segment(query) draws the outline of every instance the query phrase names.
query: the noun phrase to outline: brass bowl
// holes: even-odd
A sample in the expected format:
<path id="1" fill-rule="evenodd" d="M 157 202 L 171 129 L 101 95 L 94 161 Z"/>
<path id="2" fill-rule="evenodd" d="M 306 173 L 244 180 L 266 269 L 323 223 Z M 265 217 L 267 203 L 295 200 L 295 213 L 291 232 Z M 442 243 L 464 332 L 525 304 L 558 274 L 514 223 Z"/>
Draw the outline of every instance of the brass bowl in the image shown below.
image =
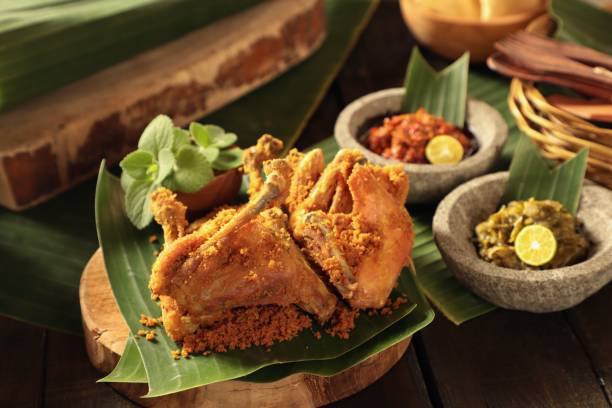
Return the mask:
<path id="1" fill-rule="evenodd" d="M 400 6 L 403 17 L 408 27 L 418 41 L 437 53 L 447 58 L 455 59 L 461 56 L 465 51 L 470 51 L 470 62 L 483 62 L 492 52 L 494 43 L 509 34 L 525 27 L 536 17 L 545 11 L 545 2 L 537 9 L 526 12 L 484 20 L 469 18 L 459 18 L 442 15 L 426 6 L 419 4 L 418 0 L 400 0 Z"/>

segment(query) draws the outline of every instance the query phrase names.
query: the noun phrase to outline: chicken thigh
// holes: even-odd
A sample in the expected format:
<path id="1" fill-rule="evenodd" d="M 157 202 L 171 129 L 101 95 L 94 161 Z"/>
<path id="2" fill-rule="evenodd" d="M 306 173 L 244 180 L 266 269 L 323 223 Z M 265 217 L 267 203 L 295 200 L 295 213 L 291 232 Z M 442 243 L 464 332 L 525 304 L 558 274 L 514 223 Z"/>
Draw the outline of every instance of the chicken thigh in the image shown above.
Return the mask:
<path id="1" fill-rule="evenodd" d="M 308 179 L 307 187 L 313 184 L 306 195 L 303 191 L 293 202 L 290 194 L 286 204 L 290 212 L 290 223 L 293 236 L 305 250 L 308 256 L 322 268 L 338 291 L 354 308 L 379 308 L 384 305 L 404 266 L 410 262 L 413 239 L 412 222 L 404 206 L 408 190 L 408 179 L 401 165 L 380 167 L 369 164 L 358 150 L 341 150 L 318 178 L 312 171 L 313 166 L 307 161 L 316 159 L 317 153 L 312 152 L 305 156 L 296 168 L 292 184 L 302 179 Z"/>

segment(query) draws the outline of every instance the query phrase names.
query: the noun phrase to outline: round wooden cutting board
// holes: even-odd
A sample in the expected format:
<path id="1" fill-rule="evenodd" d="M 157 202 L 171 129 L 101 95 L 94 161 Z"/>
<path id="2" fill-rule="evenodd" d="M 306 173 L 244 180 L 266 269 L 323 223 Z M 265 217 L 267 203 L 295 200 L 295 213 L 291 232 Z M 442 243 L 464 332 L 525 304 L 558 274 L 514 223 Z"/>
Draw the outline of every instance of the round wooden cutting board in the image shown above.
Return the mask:
<path id="1" fill-rule="evenodd" d="M 283 407 L 288 406 L 315 407 L 327 404 L 349 396 L 363 389 L 381 377 L 402 357 L 410 342 L 409 338 L 343 372 L 331 377 L 323 377 L 305 374 L 295 374 L 278 381 L 269 383 L 253 383 L 233 380 L 217 383 L 162 397 L 152 398 L 139 398 L 147 392 L 147 384 L 110 383 L 112 387 L 131 400 L 145 407 L 182 407 L 227 407 L 231 406 L 250 407 Z M 105 269 L 101 250 L 97 250 L 84 269 L 80 284 L 80 302 L 87 352 L 92 363 L 100 372 L 108 374 L 116 364 L 125 346 L 129 330 L 121 315 L 112 293 Z"/>

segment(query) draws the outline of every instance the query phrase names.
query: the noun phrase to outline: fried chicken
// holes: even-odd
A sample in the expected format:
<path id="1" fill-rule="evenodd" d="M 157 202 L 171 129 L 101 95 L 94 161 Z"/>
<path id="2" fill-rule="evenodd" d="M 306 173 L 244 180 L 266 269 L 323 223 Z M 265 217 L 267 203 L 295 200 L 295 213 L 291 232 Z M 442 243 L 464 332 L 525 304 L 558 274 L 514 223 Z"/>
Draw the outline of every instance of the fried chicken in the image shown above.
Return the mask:
<path id="1" fill-rule="evenodd" d="M 174 340 L 180 340 L 200 327 L 209 325 L 222 319 L 234 308 L 261 305 L 275 305 L 288 306 L 294 304 L 314 315 L 324 323 L 334 312 L 337 300 L 310 266 L 286 229 L 287 217 L 274 203 L 285 200 L 290 173 L 282 174 L 291 170 L 281 161 L 266 162 L 268 177 L 257 196 L 242 208 L 222 210 L 213 218 L 199 226 L 193 233 L 181 236 L 166 245 L 154 264 L 149 286 L 152 294 L 159 297 L 165 329 Z M 155 211 L 174 206 L 169 202 L 172 195 L 163 189 L 153 196 Z M 164 217 L 156 213 L 156 218 L 163 222 L 164 231 L 174 231 L 186 221 L 172 217 Z M 165 200 L 162 206 L 156 200 Z"/>
<path id="2" fill-rule="evenodd" d="M 408 190 L 408 179 L 401 165 L 380 167 L 369 164 L 360 152 L 355 150 L 341 150 L 326 168 L 322 150 L 316 149 L 304 154 L 294 149 L 283 159 L 274 158 L 282 149 L 282 141 L 265 134 L 253 148 L 246 150 L 244 169 L 250 179 L 249 202 L 243 206 L 218 209 L 210 215 L 189 225 L 185 217 L 186 209 L 168 189 L 160 188 L 152 195 L 152 208 L 156 221 L 162 225 L 166 242 L 162 251 L 154 264 L 149 286 L 153 295 L 160 298 L 164 326 L 173 340 L 180 340 L 202 328 L 228 318 L 233 309 L 265 305 L 297 306 L 324 322 L 334 313 L 338 300 L 334 290 L 355 309 L 384 307 L 404 265 L 410 263 L 413 240 L 412 222 L 404 206 Z"/>
<path id="3" fill-rule="evenodd" d="M 327 274 L 331 282 L 343 297 L 355 308 L 379 308 L 384 305 L 404 266 L 409 263 L 413 240 L 412 223 L 404 204 L 408 191 L 408 179 L 401 165 L 380 167 L 369 164 L 358 150 L 341 150 L 318 178 L 310 169 L 321 167 L 301 162 L 296 169 L 292 183 L 303 178 L 316 181 L 304 199 L 304 191 L 295 201 L 291 201 L 294 197 L 290 196 L 286 205 L 290 212 L 290 223 L 293 235 L 306 252 Z M 311 152 L 312 156 L 304 156 L 303 161 L 316 160 L 318 154 Z M 306 176 L 300 170 L 305 168 Z"/>

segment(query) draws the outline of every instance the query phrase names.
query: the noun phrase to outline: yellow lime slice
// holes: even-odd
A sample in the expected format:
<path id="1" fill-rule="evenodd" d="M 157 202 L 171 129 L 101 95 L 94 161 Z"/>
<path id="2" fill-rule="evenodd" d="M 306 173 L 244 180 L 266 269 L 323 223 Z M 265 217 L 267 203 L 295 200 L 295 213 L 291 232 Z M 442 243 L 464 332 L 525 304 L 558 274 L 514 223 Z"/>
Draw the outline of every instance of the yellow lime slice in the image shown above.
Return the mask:
<path id="1" fill-rule="evenodd" d="M 525 227 L 520 231 L 516 238 L 514 245 L 517 256 L 526 264 L 533 266 L 541 266 L 551 261 L 555 256 L 557 249 L 557 242 L 554 235 L 550 229 L 544 226 L 536 224 Z"/>
<path id="2" fill-rule="evenodd" d="M 427 145 L 425 150 L 425 154 L 430 163 L 435 164 L 456 164 L 462 160 L 464 153 L 463 147 L 458 140 L 451 136 L 447 135 L 437 135 L 430 140 Z"/>

